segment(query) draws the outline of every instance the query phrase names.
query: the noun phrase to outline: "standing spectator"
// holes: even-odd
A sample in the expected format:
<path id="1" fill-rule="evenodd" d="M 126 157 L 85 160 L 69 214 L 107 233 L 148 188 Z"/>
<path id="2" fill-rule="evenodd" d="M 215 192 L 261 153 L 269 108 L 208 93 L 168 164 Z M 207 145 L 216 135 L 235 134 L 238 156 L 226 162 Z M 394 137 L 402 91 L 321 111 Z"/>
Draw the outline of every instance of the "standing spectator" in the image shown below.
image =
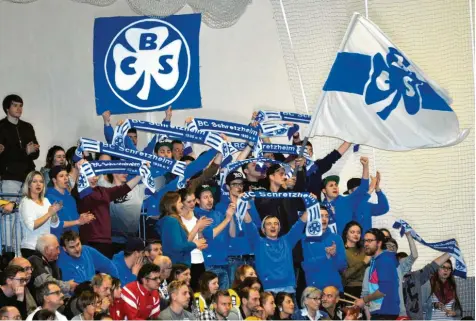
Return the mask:
<path id="1" fill-rule="evenodd" d="M 184 145 L 182 141 L 178 140 L 173 140 L 171 144 L 172 144 L 172 152 L 173 158 L 177 161 L 181 160 L 182 156 L 183 158 L 184 149 Z"/>
<path id="2" fill-rule="evenodd" d="M 77 307 L 82 312 L 71 319 L 72 320 L 93 320 L 95 312 L 97 307 L 100 302 L 99 296 L 95 293 L 90 291 L 85 291 L 80 294 L 77 303 Z"/>
<path id="3" fill-rule="evenodd" d="M 276 296 L 275 301 L 276 305 L 276 309 L 275 314 L 273 319 L 276 320 L 292 320 L 292 315 L 294 314 L 295 310 L 295 306 L 293 298 L 289 293 L 283 292 L 279 292 Z"/>
<path id="4" fill-rule="evenodd" d="M 389 210 L 389 204 L 387 199 L 385 195 L 381 190 L 380 186 L 381 176 L 379 171 L 377 171 L 375 179 L 375 184 L 370 184 L 369 191 L 368 193 L 364 195 L 362 199 L 357 208 L 356 212 L 354 212 L 354 219 L 361 224 L 363 230 L 366 231 L 372 228 L 372 217 L 376 216 L 380 216 L 386 214 Z M 360 178 L 350 178 L 347 183 L 347 190 L 343 195 L 351 194 L 360 186 L 361 180 Z M 377 202 L 376 204 L 368 202 L 374 189 L 377 195 Z"/>
<path id="5" fill-rule="evenodd" d="M 5 306 L 1 308 L 0 309 L 0 320 L 22 320 L 22 317 L 20 313 L 16 307 L 12 306 Z"/>
<path id="6" fill-rule="evenodd" d="M 32 282 L 29 283 L 29 289 L 33 296 L 35 296 L 37 292 L 44 282 L 51 281 L 56 282 L 64 293 L 71 293 L 76 288 L 77 284 L 74 280 L 62 281 L 62 274 L 60 269 L 57 264 L 58 257 L 60 252 L 59 244 L 57 238 L 51 234 L 45 234 L 38 238 L 35 254 L 28 258 L 31 264 L 33 270 L 32 277 Z"/>
<path id="7" fill-rule="evenodd" d="M 49 234 L 51 227 L 55 228 L 59 226 L 59 221 L 57 213 L 63 206 L 59 203 L 50 204 L 49 200 L 45 198 L 45 187 L 43 177 L 40 172 L 34 171 L 28 174 L 22 189 L 23 198 L 20 204 L 19 211 L 20 216 L 24 233 L 22 240 L 21 247 L 22 256 L 26 258 L 34 254 L 35 247 L 37 243 L 37 239 L 42 235 Z"/>
<path id="8" fill-rule="evenodd" d="M 0 176 L 2 180 L 0 192 L 11 194 L 19 194 L 23 183 L 26 178 L 28 173 L 35 170 L 35 165 L 33 161 L 39 157 L 39 149 L 40 147 L 36 138 L 34 128 L 30 123 L 20 120 L 23 109 L 23 99 L 17 95 L 9 95 L 4 98 L 2 105 L 6 117 L 0 121 Z M 2 225 L 8 227 L 2 230 L 2 239 L 6 241 L 8 251 L 14 251 L 14 247 L 21 243 L 20 222 L 20 218 L 18 214 L 7 215 L 2 217 Z M 16 197 L 8 199 L 14 201 Z M 12 232 L 16 229 L 16 235 Z"/>
<path id="9" fill-rule="evenodd" d="M 173 263 L 183 263 L 189 265 L 191 264 L 191 251 L 196 248 L 202 250 L 207 246 L 205 240 L 201 239 L 190 241 L 188 238 L 189 234 L 188 231 L 180 218 L 180 214 L 182 210 L 183 205 L 179 194 L 175 192 L 167 192 L 163 197 L 160 203 L 160 210 L 161 214 L 160 219 L 157 223 L 156 228 L 161 236 L 164 255 L 169 256 Z"/>
<path id="10" fill-rule="evenodd" d="M 56 282 L 52 281 L 48 281 L 43 283 L 39 289 L 37 297 L 39 306 L 37 309 L 26 318 L 27 321 L 31 321 L 35 315 L 36 312 L 43 309 L 46 309 L 56 314 L 56 319 L 60 321 L 64 321 L 69 320 L 57 310 L 64 305 L 64 296 L 60 288 Z"/>
<path id="11" fill-rule="evenodd" d="M 361 239 L 362 229 L 359 223 L 355 221 L 347 223 L 342 233 L 342 237 L 346 251 L 346 256 L 348 267 L 343 271 L 342 278 L 344 286 L 344 292 L 352 295 L 356 297 L 360 297 L 362 290 L 362 283 L 364 278 L 365 270 L 369 263 L 371 258 L 370 256 L 366 256 Z"/>
<path id="12" fill-rule="evenodd" d="M 225 213 L 213 209 L 214 201 L 212 190 L 209 185 L 203 185 L 198 187 L 195 193 L 199 207 L 195 210 L 199 217 L 204 216 L 212 220 L 211 224 L 203 230 L 203 235 L 209 246 L 203 251 L 206 269 L 218 275 L 220 284 L 220 289 L 225 290 L 230 287 L 227 261 L 230 236 L 235 237 L 235 224 L 233 218 L 236 208 L 236 203 L 230 203 Z"/>
<path id="13" fill-rule="evenodd" d="M 311 321 L 317 320 L 324 319 L 328 317 L 327 313 L 319 310 L 321 302 L 321 298 L 322 294 L 320 289 L 310 286 L 306 287 L 302 294 L 301 299 L 301 305 L 303 308 L 295 313 L 293 317 L 294 320 L 313 320 Z"/>
<path id="14" fill-rule="evenodd" d="M 366 303 L 370 303 L 370 312 L 373 319 L 382 320 L 394 320 L 398 317 L 400 310 L 399 303 L 399 282 L 397 270 L 398 263 L 394 253 L 385 251 L 381 248 L 384 246 L 385 238 L 382 232 L 378 229 L 372 228 L 364 235 L 364 242 L 365 254 L 373 257 L 370 263 L 369 278 L 369 294 L 355 301 L 356 306 L 363 308 Z"/>
<path id="15" fill-rule="evenodd" d="M 342 239 L 339 235 L 335 234 L 328 228 L 329 216 L 327 209 L 321 205 L 320 212 L 321 212 L 322 234 L 319 238 L 310 238 L 308 239 L 304 236 L 301 243 L 303 248 L 304 258 L 302 265 L 306 278 L 306 282 L 309 286 L 313 286 L 317 288 L 323 288 L 331 285 L 336 287 L 342 292 L 343 287 L 340 273 L 347 267 L 347 263 L 344 245 Z"/>
<path id="16" fill-rule="evenodd" d="M 368 191 L 369 189 L 369 161 L 367 157 L 361 157 L 360 161 L 363 167 L 363 171 L 361 185 L 350 195 L 346 197 L 339 195 L 339 184 L 340 178 L 334 175 L 328 176 L 323 180 L 322 191 L 324 198 L 322 203 L 328 210 L 330 219 L 329 223 L 329 227 L 335 234 L 341 234 L 346 224 L 352 220 L 353 214 L 356 210 L 361 200 Z"/>
<path id="17" fill-rule="evenodd" d="M 65 167 L 66 165 L 66 154 L 64 149 L 60 146 L 54 145 L 48 150 L 46 158 L 45 166 L 41 168 L 40 172 L 41 172 L 44 178 L 45 182 L 45 186 L 46 186 L 50 187 L 49 182 L 50 184 L 50 177 L 49 173 L 52 168 L 56 166 Z"/>
<path id="18" fill-rule="evenodd" d="M 124 287 L 121 295 L 124 302 L 124 312 L 127 320 L 140 320 L 155 319 L 159 316 L 160 310 L 160 297 L 158 291 L 160 284 L 160 268 L 153 264 L 147 263 L 142 266 L 138 274 L 137 280 L 128 284 Z"/>
<path id="19" fill-rule="evenodd" d="M 456 283 L 453 274 L 453 263 L 449 259 L 439 267 L 438 272 L 433 275 L 430 280 L 431 290 L 430 294 L 431 304 L 427 304 L 427 308 L 425 312 L 425 320 L 460 320 L 462 313 L 462 307 L 458 297 Z"/>
<path id="20" fill-rule="evenodd" d="M 9 262 L 8 266 L 14 266 L 21 267 L 25 273 L 26 282 L 25 287 L 26 314 L 28 315 L 37 308 L 37 304 L 35 299 L 30 291 L 28 286 L 29 286 L 32 276 L 33 269 L 31 263 L 26 259 L 22 257 L 15 257 Z"/>
<path id="21" fill-rule="evenodd" d="M 116 186 L 109 188 L 105 188 L 97 185 L 98 177 L 88 178 L 91 189 L 91 193 L 83 198 L 80 197 L 76 186 L 72 191 L 72 195 L 76 198 L 77 204 L 78 212 L 84 213 L 91 212 L 96 218 L 92 223 L 80 226 L 80 232 L 81 242 L 96 249 L 107 257 L 111 259 L 113 255 L 111 232 L 111 225 L 110 202 L 124 196 L 134 188 L 140 182 L 141 176 L 136 176 L 125 184 L 120 186 Z M 77 164 L 78 170 L 85 161 L 81 159 Z"/>
<path id="22" fill-rule="evenodd" d="M 127 242 L 125 250 L 118 253 L 114 255 L 112 262 L 116 267 L 119 274 L 119 278 L 122 284 L 127 284 L 137 279 L 138 272 L 139 272 L 144 262 L 144 256 L 143 252 L 145 248 L 144 243 L 140 238 L 130 238 Z"/>
<path id="23" fill-rule="evenodd" d="M 193 320 L 194 317 L 192 313 L 186 310 L 189 306 L 190 300 L 191 294 L 190 296 L 189 288 L 185 282 L 179 281 L 172 281 L 168 286 L 168 292 L 170 296 L 170 305 L 166 309 L 161 312 L 159 316 L 159 320 Z"/>
<path id="24" fill-rule="evenodd" d="M 95 219 L 94 215 L 89 212 L 79 215 L 77 208 L 75 199 L 70 195 L 69 188 L 68 173 L 65 167 L 57 166 L 53 166 L 48 172 L 51 181 L 54 187 L 49 187 L 46 191 L 46 197 L 52 204 L 57 203 L 62 204 L 62 208 L 57 213 L 59 220 L 59 227 L 51 229 L 51 233 L 55 235 L 59 240 L 64 232 L 71 231 L 79 232 L 79 226 L 90 223 L 91 221 Z"/>
<path id="25" fill-rule="evenodd" d="M 68 231 L 63 234 L 60 240 L 62 248 L 58 260 L 58 264 L 61 268 L 63 280 L 73 280 L 77 283 L 82 283 L 91 280 L 96 273 L 96 271 L 109 274 L 113 276 L 118 276 L 118 271 L 115 265 L 107 258 L 95 249 L 91 247 L 81 244 L 79 234 L 73 231 Z"/>
<path id="26" fill-rule="evenodd" d="M 26 318 L 27 314 L 26 302 L 25 293 L 25 287 L 28 280 L 24 271 L 22 267 L 16 266 L 9 266 L 3 271 L 4 284 L 0 288 L 0 307 L 13 306 L 17 308 L 20 312 L 23 318 Z"/>

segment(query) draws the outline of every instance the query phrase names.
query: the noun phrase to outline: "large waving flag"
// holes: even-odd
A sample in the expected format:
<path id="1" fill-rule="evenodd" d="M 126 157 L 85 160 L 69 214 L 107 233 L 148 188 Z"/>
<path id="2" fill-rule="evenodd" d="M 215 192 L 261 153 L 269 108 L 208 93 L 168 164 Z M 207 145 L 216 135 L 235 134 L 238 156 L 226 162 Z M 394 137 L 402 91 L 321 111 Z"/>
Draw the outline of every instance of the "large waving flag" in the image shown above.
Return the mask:
<path id="1" fill-rule="evenodd" d="M 317 135 L 335 137 L 358 144 L 363 144 L 386 150 L 409 150 L 419 148 L 450 146 L 460 142 L 468 135 L 469 130 L 460 131 L 458 119 L 451 107 L 451 99 L 445 91 L 429 78 L 400 50 L 392 42 L 376 25 L 356 12 L 353 16 L 324 87 L 324 91 L 312 118 L 309 137 Z"/>

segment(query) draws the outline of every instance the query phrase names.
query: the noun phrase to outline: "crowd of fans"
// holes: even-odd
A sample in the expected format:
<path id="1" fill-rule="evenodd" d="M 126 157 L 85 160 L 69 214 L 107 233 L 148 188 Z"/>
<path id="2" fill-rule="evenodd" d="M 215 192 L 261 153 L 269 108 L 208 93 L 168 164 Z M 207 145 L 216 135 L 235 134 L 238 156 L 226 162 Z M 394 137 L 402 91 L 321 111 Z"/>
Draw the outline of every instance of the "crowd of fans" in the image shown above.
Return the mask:
<path id="1" fill-rule="evenodd" d="M 159 200 L 148 194 L 139 177 L 129 177 L 125 174 L 112 174 L 88 179 L 93 192 L 81 198 L 76 185 L 81 164 L 89 160 L 112 160 L 111 156 L 84 153 L 84 159 L 75 164 L 73 157 L 76 146 L 66 149 L 57 145 L 47 149 L 45 167 L 36 172 L 34 161 L 40 156 L 40 147 L 31 124 L 22 120 L 23 99 L 16 95 L 9 95 L 2 101 L 6 117 L 0 121 L 0 157 L 1 193 L 22 195 L 20 201 L 6 196 L 2 203 L 2 224 L 16 220 L 21 221 L 21 255 L 3 261 L 0 294 L 0 318 L 6 320 L 227 320 L 412 319 L 461 319 L 463 312 L 457 293 L 450 254 L 443 254 L 420 270 L 411 271 L 418 256 L 413 238 L 407 232 L 410 254 L 398 251 L 398 246 L 388 230 L 372 227 L 372 217 L 388 213 L 389 204 L 382 190 L 380 173 L 370 176 L 368 159 L 361 156 L 362 176 L 349 179 L 346 192 L 341 195 L 339 176 L 325 175 L 351 146 L 347 141 L 323 158 L 315 160 L 315 170 L 308 174 L 302 158 L 276 154 L 265 154 L 268 158 L 290 164 L 296 175 L 288 178 L 282 165 L 275 164 L 259 167 L 255 161 L 226 176 L 225 183 L 229 195 L 221 196 L 218 178 L 223 157 L 219 153 L 205 169 L 188 181 L 184 189 L 167 193 Z M 238 198 L 247 190 L 312 192 L 319 201 L 323 232 L 321 237 L 309 239 L 304 232 L 308 214 L 302 198 L 256 198 L 248 207 L 241 227 L 235 216 Z M 182 141 L 158 141 L 155 137 L 144 151 L 190 163 L 196 159 L 193 155 L 185 155 Z M 146 241 L 138 237 L 141 211 L 149 201 L 158 209 L 157 213 L 148 213 Z M 112 141 L 110 112 L 103 113 L 106 141 Z M 157 190 L 175 178 L 169 173 L 156 179 Z M 128 133 L 128 143 L 137 147 L 137 132 L 132 128 Z M 237 158 L 241 160 L 248 158 L 253 146 L 251 141 Z M 12 242 L 14 234 L 2 228 L 2 240 Z M 163 123 L 170 124 L 173 112 L 169 108 Z M 313 158 L 313 145 L 308 142 L 305 147 L 309 156 Z M 296 132 L 291 143 L 299 145 L 302 141 Z M 375 204 L 368 201 L 375 192 L 379 201 Z"/>

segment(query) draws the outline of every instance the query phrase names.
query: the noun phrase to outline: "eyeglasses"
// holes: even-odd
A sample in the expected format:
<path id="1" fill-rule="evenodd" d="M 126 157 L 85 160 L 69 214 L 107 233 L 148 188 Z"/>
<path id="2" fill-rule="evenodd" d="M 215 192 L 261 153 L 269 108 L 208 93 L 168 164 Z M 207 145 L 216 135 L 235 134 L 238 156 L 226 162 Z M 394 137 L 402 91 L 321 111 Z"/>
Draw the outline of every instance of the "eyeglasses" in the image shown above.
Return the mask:
<path id="1" fill-rule="evenodd" d="M 160 281 L 160 277 L 150 278 L 151 277 L 146 277 L 146 279 L 154 281 Z"/>
<path id="2" fill-rule="evenodd" d="M 55 295 L 60 295 L 62 294 L 61 290 L 57 290 L 59 291 L 55 291 L 47 293 L 46 296 Z"/>
<path id="3" fill-rule="evenodd" d="M 25 285 L 28 281 L 28 279 L 26 278 L 10 278 L 12 279 L 20 282 L 21 283 L 25 283 Z"/>
<path id="4" fill-rule="evenodd" d="M 33 272 L 34 270 L 34 268 L 30 266 L 31 267 L 26 267 L 22 269 L 26 272 Z"/>
<path id="5" fill-rule="evenodd" d="M 364 243 L 371 243 L 377 240 L 375 239 L 364 239 L 364 241 L 363 239 Z"/>
<path id="6" fill-rule="evenodd" d="M 447 266 L 442 266 L 439 268 L 445 271 L 452 271 L 452 268 Z"/>

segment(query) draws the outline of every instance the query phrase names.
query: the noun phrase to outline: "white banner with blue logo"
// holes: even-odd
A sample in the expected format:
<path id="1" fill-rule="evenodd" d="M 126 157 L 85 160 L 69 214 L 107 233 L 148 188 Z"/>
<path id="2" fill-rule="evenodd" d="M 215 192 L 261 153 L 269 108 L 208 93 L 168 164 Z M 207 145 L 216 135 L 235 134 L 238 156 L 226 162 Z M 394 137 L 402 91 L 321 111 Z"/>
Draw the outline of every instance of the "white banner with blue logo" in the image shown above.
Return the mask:
<path id="1" fill-rule="evenodd" d="M 201 104 L 199 68 L 199 37 L 201 18 L 201 14 L 188 14 L 184 15 L 175 15 L 160 19 L 147 17 L 118 17 L 96 18 L 94 28 L 94 47 L 93 51 L 94 67 L 94 78 L 97 114 L 102 114 L 105 110 L 110 110 L 112 114 L 121 114 L 165 110 L 170 104 L 175 109 L 200 108 Z"/>
<path id="2" fill-rule="evenodd" d="M 358 144 L 363 144 L 385 150 L 408 150 L 422 148 L 450 146 L 460 142 L 468 135 L 469 130 L 460 131 L 458 118 L 450 106 L 451 99 L 443 89 L 430 79 L 400 50 L 392 42 L 376 25 L 356 12 L 348 28 L 341 46 L 323 89 L 323 93 L 311 121 L 310 137 L 318 135 L 335 137 Z"/>

